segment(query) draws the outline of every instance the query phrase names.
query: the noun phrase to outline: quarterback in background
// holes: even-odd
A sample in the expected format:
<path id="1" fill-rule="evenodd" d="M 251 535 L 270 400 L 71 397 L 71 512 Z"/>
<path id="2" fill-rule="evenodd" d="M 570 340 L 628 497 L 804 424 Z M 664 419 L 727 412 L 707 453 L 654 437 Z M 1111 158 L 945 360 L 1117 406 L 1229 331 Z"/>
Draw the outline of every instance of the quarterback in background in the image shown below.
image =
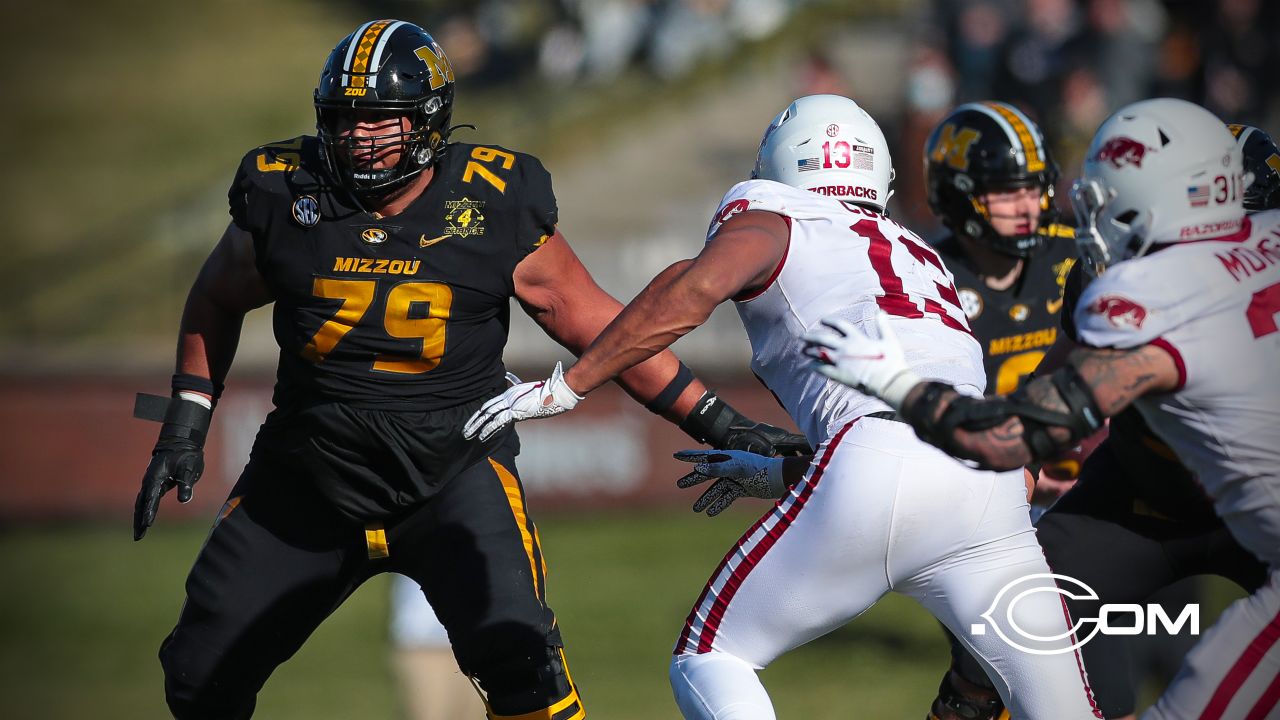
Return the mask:
<path id="1" fill-rule="evenodd" d="M 1084 291 L 1073 315 L 1080 345 L 1053 375 L 1040 377 L 1009 398 L 977 398 L 950 384 L 924 380 L 911 369 L 886 317 L 876 317 L 877 332 L 835 319 L 835 331 L 811 334 L 809 348 L 823 374 L 881 397 L 910 420 L 920 437 L 954 454 L 994 469 L 1015 467 L 1053 455 L 1100 427 L 1102 420 L 1132 405 L 1193 473 L 1235 539 L 1267 567 L 1267 580 L 1249 596 L 1232 604 L 1187 656 L 1181 670 L 1143 720 L 1276 717 L 1280 701 L 1280 385 L 1274 373 L 1280 357 L 1280 210 L 1245 214 L 1246 179 L 1240 147 L 1221 121 L 1204 109 L 1181 100 L 1157 99 L 1127 105 L 1102 124 L 1089 147 L 1082 177 L 1072 189 L 1072 200 L 1081 223 L 1078 241 L 1084 263 L 1096 278 Z"/>
<path id="2" fill-rule="evenodd" d="M 988 609 L 998 588 L 1021 577 L 1049 572 L 1031 527 L 1022 470 L 994 473 L 970 469 L 921 442 L 886 403 L 808 372 L 801 338 L 830 313 L 858 322 L 889 311 L 909 344 L 910 365 L 920 373 L 980 392 L 985 383 L 980 346 L 971 335 L 947 268 L 928 244 L 884 215 L 894 169 L 882 132 L 873 119 L 848 97 L 821 95 L 800 98 L 776 116 L 763 135 L 752 180 L 734 185 L 719 203 L 699 256 L 675 263 L 657 276 L 598 337 L 572 368 L 543 382 L 514 387 L 481 408 L 465 429 L 484 439 L 512 421 L 549 416 L 572 409 L 559 398 L 581 396 L 658 352 L 705 321 L 717 304 L 733 300 L 752 344 L 752 369 L 776 396 L 818 452 L 813 458 L 777 459 L 736 452 L 688 452 L 677 456 L 697 464 L 681 485 L 714 481 L 697 505 L 714 514 L 741 495 L 780 499 L 731 548 L 695 602 L 676 644 L 669 675 L 682 715 L 701 720 L 772 720 L 776 712 L 756 673 L 786 652 L 851 621 L 891 590 L 914 598 L 959 634 Z M 999 683 L 1000 693 L 1019 717 L 1049 720 L 1096 718 L 1078 661 L 1062 639 L 1047 643 L 1065 653 L 1038 655 L 1014 650 L 994 636 L 970 637 L 965 642 Z M 1018 606 L 1018 622 L 1042 637 L 1066 637 L 1067 623 L 1057 598 L 1041 591 Z"/>

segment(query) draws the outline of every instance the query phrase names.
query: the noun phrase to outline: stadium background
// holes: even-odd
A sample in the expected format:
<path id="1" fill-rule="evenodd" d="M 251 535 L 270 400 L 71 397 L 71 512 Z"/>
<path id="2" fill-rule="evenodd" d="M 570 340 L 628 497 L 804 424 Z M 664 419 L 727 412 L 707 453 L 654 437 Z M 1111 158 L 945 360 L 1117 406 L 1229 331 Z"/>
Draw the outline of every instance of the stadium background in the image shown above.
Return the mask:
<path id="1" fill-rule="evenodd" d="M 1280 7 L 1259 1 L 1009 0 L 834 2 L 819 0 L 490 0 L 479 2 L 216 1 L 201 4 L 56 1 L 32 5 L 0 31 L 17 67 L 11 72 L 0 192 L 9 229 L 0 289 L 0 550 L 0 718 L 165 717 L 155 649 L 178 613 L 182 579 L 268 405 L 274 354 L 267 311 L 250 314 L 208 452 L 209 470 L 188 507 L 167 501 L 148 541 L 132 544 L 127 520 L 155 427 L 129 417 L 133 391 L 165 392 L 182 298 L 225 222 L 225 190 L 237 158 L 254 145 L 312 131 L 310 96 L 322 60 L 340 37 L 369 16 L 394 16 L 417 21 L 436 34 L 458 73 L 456 120 L 480 126 L 458 136 L 535 152 L 552 171 L 561 207 L 561 228 L 603 286 L 625 301 L 670 261 L 695 254 L 720 193 L 749 172 L 762 127 L 793 97 L 818 91 L 849 94 L 875 114 L 891 140 L 899 174 L 891 210 L 926 236 L 938 231 L 922 201 L 919 149 L 929 128 L 955 102 L 990 97 L 1019 103 L 1044 125 L 1069 185 L 1093 129 L 1115 106 L 1160 93 L 1200 101 L 1228 120 L 1280 130 L 1276 75 Z M 567 418 L 522 427 L 522 466 L 549 557 L 552 596 L 592 718 L 673 717 L 665 676 L 666 654 L 688 607 L 723 550 L 764 506 L 744 507 L 714 521 L 692 515 L 671 483 L 681 470 L 668 454 L 688 444 L 681 435 L 610 389 Z M 911 602 L 890 598 L 851 626 L 790 655 L 764 673 L 783 719 L 921 716 L 947 658 L 933 621 Z M 258 715 L 267 718 L 394 718 L 398 710 L 387 665 L 386 584 L 380 579 L 363 588 L 266 687 Z M 733 403 L 763 420 L 785 421 L 774 402 L 746 373 L 747 344 L 732 309 L 724 308 L 675 349 Z M 517 372 L 536 377 L 566 355 L 529 322 L 515 327 L 505 359 Z M 1235 593 L 1214 583 L 1205 625 Z"/>

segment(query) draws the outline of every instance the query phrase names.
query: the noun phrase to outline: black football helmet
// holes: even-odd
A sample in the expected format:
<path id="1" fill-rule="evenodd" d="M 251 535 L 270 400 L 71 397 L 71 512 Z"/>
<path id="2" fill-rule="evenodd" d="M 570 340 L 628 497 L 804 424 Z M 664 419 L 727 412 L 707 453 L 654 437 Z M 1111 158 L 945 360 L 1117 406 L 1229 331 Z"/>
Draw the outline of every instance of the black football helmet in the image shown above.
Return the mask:
<path id="1" fill-rule="evenodd" d="M 413 23 L 387 19 L 364 23 L 336 46 L 327 59 L 314 94 L 318 136 L 328 168 L 340 185 L 359 197 L 386 195 L 435 163 L 446 148 L 454 96 L 454 75 L 449 61 L 431 35 Z M 410 126 L 407 132 L 381 137 L 373 145 L 338 136 L 341 118 L 354 109 L 409 116 Z M 401 157 L 395 167 L 384 169 L 362 168 L 355 158 L 400 145 Z"/>
<path id="2" fill-rule="evenodd" d="M 1245 190 L 1244 199 L 1245 210 L 1249 213 L 1280 208 L 1280 149 L 1268 133 L 1254 126 L 1238 124 L 1227 124 L 1242 150 L 1245 173 L 1253 173 L 1253 180 Z"/>
<path id="3" fill-rule="evenodd" d="M 1038 126 L 1017 109 L 1005 103 L 990 101 L 960 105 L 950 112 L 931 133 L 926 142 L 924 156 L 927 198 L 930 209 L 953 232 L 987 243 L 998 252 L 1017 257 L 1028 257 L 1043 245 L 1044 234 L 1037 232 L 1008 236 L 998 234 L 990 223 L 989 211 L 978 197 L 987 192 L 1035 186 L 1041 189 L 1041 228 L 1054 221 L 1053 197 L 1058 171 Z"/>

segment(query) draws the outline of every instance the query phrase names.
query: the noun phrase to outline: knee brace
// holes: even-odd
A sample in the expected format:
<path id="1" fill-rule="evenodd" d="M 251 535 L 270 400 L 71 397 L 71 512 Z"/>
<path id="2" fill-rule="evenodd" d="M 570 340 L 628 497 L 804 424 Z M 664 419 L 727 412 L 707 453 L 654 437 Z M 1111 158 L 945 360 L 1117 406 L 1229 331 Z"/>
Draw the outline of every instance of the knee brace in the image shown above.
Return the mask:
<path id="1" fill-rule="evenodd" d="M 569 672 L 562 647 L 549 645 L 530 653 L 512 652 L 503 657 L 480 662 L 463 669 L 482 689 L 488 717 L 492 720 L 579 720 L 585 717 L 585 711 Z"/>

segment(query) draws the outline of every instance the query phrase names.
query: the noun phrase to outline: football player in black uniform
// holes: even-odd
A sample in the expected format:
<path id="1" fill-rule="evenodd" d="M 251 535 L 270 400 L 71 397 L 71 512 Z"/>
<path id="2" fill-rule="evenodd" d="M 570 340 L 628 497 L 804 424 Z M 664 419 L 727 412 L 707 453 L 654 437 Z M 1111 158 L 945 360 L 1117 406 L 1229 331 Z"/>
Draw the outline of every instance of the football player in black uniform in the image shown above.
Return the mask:
<path id="1" fill-rule="evenodd" d="M 950 232 L 934 244 L 955 279 L 957 292 L 973 333 L 983 347 L 988 392 L 1004 395 L 1014 392 L 1037 367 L 1057 338 L 1065 282 L 1076 255 L 1072 228 L 1059 223 L 1053 202 L 1058 170 L 1039 127 L 1017 108 L 1002 102 L 989 101 L 961 104 L 945 116 L 931 132 L 923 149 L 928 207 Z M 981 667 L 947 631 L 952 646 L 953 669 L 944 681 L 932 713 L 946 720 L 949 686 L 972 687 L 972 696 L 999 704 L 999 699 Z M 1079 470 L 1078 462 L 1049 463 L 1039 474 L 1032 500 L 1039 505 L 1050 503 L 1069 488 Z"/>
<path id="2" fill-rule="evenodd" d="M 162 495 L 173 487 L 186 502 L 203 468 L 203 442 L 247 311 L 274 301 L 274 333 L 281 349 L 273 409 L 186 582 L 187 598 L 176 627 L 160 647 L 169 707 L 179 720 L 248 718 L 265 680 L 352 591 L 374 574 L 395 571 L 418 581 L 448 632 L 461 669 L 481 687 L 490 718 L 573 720 L 586 716 L 566 665 L 555 616 L 545 601 L 545 564 L 516 469 L 517 436 L 508 429 L 483 443 L 463 440 L 461 427 L 482 401 L 505 388 L 503 358 L 512 296 L 555 339 L 575 353 L 585 348 L 622 306 L 598 287 L 556 229 L 557 209 L 548 173 L 535 157 L 494 146 L 449 143 L 455 78 L 447 58 L 429 34 L 411 23 L 382 19 L 364 24 L 338 44 L 325 64 L 314 96 L 318 134 L 264 146 L 245 155 L 229 191 L 231 224 L 197 276 L 182 317 L 173 398 L 140 397 L 138 415 L 164 422 L 135 507 L 134 534 L 139 540 L 153 522 Z M 745 419 L 708 391 L 668 352 L 619 379 L 628 392 L 699 439 L 717 445 L 772 452 L 804 439 Z"/>
<path id="3" fill-rule="evenodd" d="M 1229 579 L 1251 594 L 1266 578 L 1266 566 L 1236 542 L 1193 477 L 1167 445 L 1157 438 L 1136 409 L 1131 407 L 1111 418 L 1108 437 L 1085 460 L 1078 482 L 1036 524 L 1038 538 L 1053 571 L 1075 578 L 1097 591 L 1096 600 L 1066 599 L 1072 618 L 1097 617 L 1099 606 L 1106 603 L 1143 603 L 1152 594 L 1184 578 L 1210 573 Z M 1098 633 L 1081 650 L 1098 707 L 1109 720 L 1133 717 L 1136 703 L 1128 642 L 1122 637 Z M 1255 175 L 1244 196 L 1247 213 L 1280 208 L 1280 150 L 1264 131 L 1250 126 L 1230 125 L 1244 152 L 1245 171 Z M 998 698 L 982 689 L 990 682 L 971 674 L 976 662 L 960 657 L 940 691 L 932 716 L 945 720 L 957 717 L 994 720 L 1003 710 Z M 1077 264 L 1067 276 L 1061 321 L 1064 337 L 1052 349 L 1041 372 L 1057 367 L 1075 344 L 1074 309 L 1089 278 Z"/>

